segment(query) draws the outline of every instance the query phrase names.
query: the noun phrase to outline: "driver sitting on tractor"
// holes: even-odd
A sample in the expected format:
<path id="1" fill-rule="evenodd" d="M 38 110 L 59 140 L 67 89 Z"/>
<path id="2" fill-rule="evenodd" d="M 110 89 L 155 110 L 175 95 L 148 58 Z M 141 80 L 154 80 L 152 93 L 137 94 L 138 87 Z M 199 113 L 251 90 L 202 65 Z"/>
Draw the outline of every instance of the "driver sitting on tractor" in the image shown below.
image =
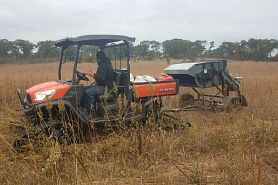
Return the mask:
<path id="1" fill-rule="evenodd" d="M 95 112 L 96 110 L 96 101 L 99 96 L 103 95 L 107 87 L 108 93 L 113 87 L 113 68 L 110 61 L 108 57 L 106 57 L 104 51 L 99 50 L 101 51 L 97 51 L 96 56 L 98 67 L 97 71 L 93 76 L 95 80 L 96 84 L 97 85 L 90 86 L 87 88 L 85 90 L 82 101 L 88 113 L 91 114 Z"/>

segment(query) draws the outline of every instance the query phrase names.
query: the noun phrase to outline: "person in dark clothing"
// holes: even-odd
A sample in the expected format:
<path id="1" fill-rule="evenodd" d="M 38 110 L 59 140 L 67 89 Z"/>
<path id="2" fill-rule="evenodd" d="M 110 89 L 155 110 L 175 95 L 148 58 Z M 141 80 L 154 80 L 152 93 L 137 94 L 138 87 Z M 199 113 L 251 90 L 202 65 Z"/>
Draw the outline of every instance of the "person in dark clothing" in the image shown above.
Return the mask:
<path id="1" fill-rule="evenodd" d="M 113 87 L 113 68 L 110 61 L 108 57 L 106 57 L 104 52 L 102 51 L 98 51 L 96 55 L 98 67 L 97 71 L 93 76 L 96 82 L 96 85 L 86 88 L 83 97 L 82 101 L 86 109 L 89 114 L 95 112 L 96 108 L 96 101 L 99 96 L 103 95 L 106 89 L 106 87 L 108 91 L 112 89 Z"/>

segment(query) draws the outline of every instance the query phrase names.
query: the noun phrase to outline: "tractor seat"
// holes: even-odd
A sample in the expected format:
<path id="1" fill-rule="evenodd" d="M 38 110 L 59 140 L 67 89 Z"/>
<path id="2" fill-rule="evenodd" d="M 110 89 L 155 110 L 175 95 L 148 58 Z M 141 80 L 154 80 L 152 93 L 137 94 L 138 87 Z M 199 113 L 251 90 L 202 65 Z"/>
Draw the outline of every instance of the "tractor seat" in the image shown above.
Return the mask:
<path id="1" fill-rule="evenodd" d="M 115 86 L 116 84 L 117 88 L 120 84 L 121 80 L 121 75 L 122 73 L 118 71 L 114 71 L 113 74 L 113 80 Z"/>
<path id="2" fill-rule="evenodd" d="M 117 98 L 118 94 L 116 91 L 117 90 L 112 89 L 108 94 L 108 96 L 103 95 L 99 97 L 99 100 L 102 102 L 112 102 Z M 120 85 L 121 77 L 121 72 L 115 71 L 113 73 L 113 83 L 114 81 L 113 85 L 117 87 Z"/>

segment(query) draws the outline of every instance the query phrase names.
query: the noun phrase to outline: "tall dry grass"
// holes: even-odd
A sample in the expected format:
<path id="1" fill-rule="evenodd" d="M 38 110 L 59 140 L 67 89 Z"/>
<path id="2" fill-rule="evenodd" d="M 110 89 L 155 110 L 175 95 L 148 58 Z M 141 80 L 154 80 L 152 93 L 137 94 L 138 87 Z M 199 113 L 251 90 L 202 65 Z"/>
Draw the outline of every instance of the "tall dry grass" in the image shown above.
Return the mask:
<path id="1" fill-rule="evenodd" d="M 232 73 L 242 76 L 242 91 L 248 102 L 248 107 L 228 113 L 220 112 L 191 112 L 179 113 L 175 115 L 192 123 L 193 127 L 187 130 L 171 130 L 167 131 L 151 124 L 150 129 L 143 129 L 140 133 L 134 128 L 125 129 L 121 132 L 115 131 L 105 135 L 98 135 L 94 137 L 92 142 L 83 144 L 76 144 L 68 146 L 59 146 L 47 138 L 42 138 L 35 147 L 30 146 L 30 152 L 18 153 L 13 150 L 9 143 L 13 136 L 13 130 L 10 123 L 20 123 L 24 120 L 12 110 L 18 107 L 18 102 L 15 92 L 16 87 L 24 89 L 38 83 L 57 79 L 57 63 L 46 64 L 0 65 L 0 164 L 0 184 L 145 184 L 149 183 L 158 184 L 272 184 L 278 184 L 278 116 L 277 112 L 278 104 L 278 64 L 274 63 L 232 61 L 228 65 Z M 148 74 L 158 76 L 167 65 L 165 61 L 140 61 L 132 64 L 132 70 L 134 74 Z M 80 66 L 80 71 L 94 72 L 93 66 L 87 63 Z M 177 98 L 165 99 L 166 106 L 173 106 L 177 104 Z M 67 64 L 65 71 L 71 73 L 70 64 Z"/>

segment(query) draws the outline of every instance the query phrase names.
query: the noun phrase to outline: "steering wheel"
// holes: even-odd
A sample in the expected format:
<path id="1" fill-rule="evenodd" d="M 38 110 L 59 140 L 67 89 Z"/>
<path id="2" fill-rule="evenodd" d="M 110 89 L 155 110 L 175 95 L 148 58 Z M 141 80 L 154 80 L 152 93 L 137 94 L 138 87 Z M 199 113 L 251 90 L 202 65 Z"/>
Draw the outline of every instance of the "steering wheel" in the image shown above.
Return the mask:
<path id="1" fill-rule="evenodd" d="M 76 74 L 78 79 L 78 81 L 84 80 L 85 81 L 89 81 L 89 79 L 86 75 L 85 73 L 82 73 L 76 70 Z"/>

